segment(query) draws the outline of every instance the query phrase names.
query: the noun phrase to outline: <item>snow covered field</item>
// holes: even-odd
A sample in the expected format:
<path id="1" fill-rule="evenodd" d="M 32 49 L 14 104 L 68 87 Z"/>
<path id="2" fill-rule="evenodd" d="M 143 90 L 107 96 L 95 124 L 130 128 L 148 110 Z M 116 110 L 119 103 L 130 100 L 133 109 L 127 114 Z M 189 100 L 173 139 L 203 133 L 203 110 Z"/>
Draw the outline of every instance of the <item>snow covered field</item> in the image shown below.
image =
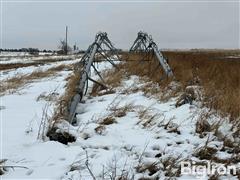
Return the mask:
<path id="1" fill-rule="evenodd" d="M 92 96 L 88 93 L 78 107 L 77 126 L 73 126 L 64 121 L 58 124 L 60 128 L 76 137 L 76 141 L 67 145 L 45 139 L 38 138 L 40 127 L 45 110 L 48 117 L 52 116 L 60 97 L 64 94 L 67 82 L 66 78 L 72 74 L 72 70 L 64 69 L 54 76 L 50 76 L 42 79 L 36 80 L 15 93 L 0 96 L 1 130 L 1 159 L 6 159 L 4 166 L 8 167 L 1 178 L 6 179 L 53 179 L 76 180 L 81 179 L 85 180 L 98 179 L 116 179 L 122 177 L 128 179 L 161 179 L 179 176 L 178 179 L 196 179 L 196 176 L 186 175 L 180 175 L 180 161 L 188 161 L 205 162 L 198 153 L 203 149 L 207 147 L 217 150 L 210 155 L 223 161 L 233 156 L 228 150 L 221 150 L 224 146 L 218 135 L 233 139 L 232 125 L 227 118 L 224 119 L 212 113 L 208 119 L 211 126 L 221 121 L 217 132 L 208 132 L 202 138 L 196 131 L 196 123 L 208 109 L 200 107 L 197 102 L 176 107 L 177 98 L 172 98 L 165 102 L 161 101 L 156 96 L 145 94 L 140 88 L 152 82 L 147 82 L 137 76 L 131 76 L 127 78 L 123 78 L 120 85 L 110 91 L 103 90 L 96 96 Z M 74 63 L 77 59 L 70 61 L 64 61 L 39 67 L 27 67 L 1 72 L 1 80 L 5 80 L 18 74 L 27 74 L 36 71 L 40 68 L 46 70 L 57 65 Z M 113 67 L 107 62 L 100 62 L 98 68 L 102 72 Z M 222 176 L 222 179 L 238 179 L 235 175 Z M 98 77 L 92 72 L 93 80 Z M 93 84 L 89 83 L 89 87 L 91 92 Z M 213 164 L 221 165 L 220 161 Z M 200 178 L 207 179 L 210 177 L 206 176 Z M 234 163 L 239 168 L 240 164 Z M 51 97 L 50 99 L 40 97 Z"/>
<path id="2" fill-rule="evenodd" d="M 29 53 L 23 52 L 3 52 L 3 50 L 0 54 L 0 57 L 4 57 L 9 56 L 9 57 L 18 56 L 29 56 Z"/>
<path id="3" fill-rule="evenodd" d="M 0 53 L 0 57 L 19 57 L 34 56 L 32 55 L 27 52 L 13 52 L 1 51 Z M 39 52 L 39 55 L 44 55 L 42 56 L 49 55 L 53 55 L 53 53 L 45 52 Z"/>
<path id="4" fill-rule="evenodd" d="M 64 55 L 65 56 L 57 55 L 50 55 L 52 56 L 46 55 L 33 56 L 28 56 L 28 55 L 26 56 L 0 56 L 0 64 L 18 63 L 32 63 L 38 61 L 42 61 L 47 60 L 45 61 L 53 60 L 70 59 L 74 57 L 73 55 L 66 55 L 68 56 Z"/>
<path id="5" fill-rule="evenodd" d="M 67 60 L 66 61 L 62 61 L 53 63 L 46 63 L 45 65 L 33 66 L 25 67 L 21 67 L 16 69 L 4 70 L 0 72 L 0 81 L 6 80 L 10 78 L 17 77 L 15 76 L 30 74 L 35 71 L 47 71 L 47 70 L 56 66 L 70 64 L 71 64 L 75 61 Z"/>
<path id="6" fill-rule="evenodd" d="M 54 142 L 50 142 L 42 143 L 38 138 L 38 133 L 40 124 L 43 114 L 43 110 L 47 107 L 47 114 L 50 116 L 53 112 L 57 100 L 64 92 L 64 87 L 66 83 L 66 79 L 71 72 L 68 70 L 60 71 L 56 76 L 52 76 L 37 80 L 15 93 L 6 95 L 0 97 L 1 105 L 1 159 L 8 159 L 7 164 L 11 165 L 26 166 L 28 169 L 22 167 L 14 169 L 14 171 L 10 170 L 9 175 L 8 172 L 4 178 L 16 178 L 16 179 L 29 177 L 25 173 L 30 175 L 34 168 L 34 175 L 30 179 L 34 177 L 40 178 L 48 167 L 45 167 L 38 169 L 47 160 L 44 158 L 51 154 L 55 154 L 61 144 Z M 17 75 L 26 75 L 39 70 L 44 71 L 56 66 L 63 65 L 68 65 L 77 62 L 79 59 L 64 61 L 44 65 L 40 67 L 33 66 L 21 68 L 17 68 L 16 70 L 8 70 L 1 72 L 1 81 L 5 80 L 5 81 Z M 40 98 L 43 96 L 51 96 L 50 102 Z M 62 156 L 67 151 L 63 151 L 58 153 L 60 154 L 59 161 L 61 161 Z M 44 177 L 47 178 L 48 174 Z"/>
<path id="7" fill-rule="evenodd" d="M 43 142 L 37 139 L 38 132 L 42 116 L 43 110 L 47 105 L 49 116 L 52 112 L 54 107 L 54 102 L 47 102 L 43 100 L 36 101 L 40 94 L 53 92 L 55 97 L 58 98 L 64 90 L 64 86 L 67 81 L 63 80 L 67 77 L 69 72 L 62 72 L 57 75 L 57 77 L 44 79 L 31 84 L 27 89 L 24 89 L 15 94 L 8 95 L 1 97 L 1 106 L 3 109 L 1 110 L 2 122 L 1 134 L 2 140 L 2 157 L 8 159 L 7 164 L 13 166 L 15 165 L 27 167 L 29 169 L 15 168 L 14 171 L 10 170 L 4 178 L 25 178 L 29 177 L 30 179 L 35 178 L 48 178 L 50 173 L 54 176 L 60 169 L 49 169 L 48 166 L 51 166 L 51 163 L 57 163 L 57 160 L 61 162 L 67 152 L 67 150 L 64 146 L 60 152 L 59 151 L 61 144 L 54 142 Z M 72 159 L 68 159 L 70 164 L 71 160 Z M 45 172 L 49 170 L 49 173 Z"/>
<path id="8" fill-rule="evenodd" d="M 164 103 L 152 97 L 146 97 L 143 92 L 127 93 L 142 86 L 146 83 L 139 80 L 138 76 L 133 76 L 128 79 L 124 79 L 120 87 L 116 89 L 116 93 L 104 95 L 86 99 L 85 103 L 79 105 L 78 127 L 71 127 L 70 132 L 79 136 L 77 141 L 69 146 L 78 146 L 82 148 L 82 152 L 78 155 L 73 163 L 69 172 L 67 172 L 63 179 L 93 179 L 92 173 L 96 179 L 112 179 L 109 177 L 125 177 L 129 179 L 139 179 L 143 178 L 148 179 L 164 179 L 170 176 L 179 176 L 179 162 L 183 160 L 189 160 L 201 161 L 198 157 L 194 157 L 194 153 L 203 148 L 210 137 L 211 141 L 208 146 L 215 148 L 220 148 L 222 144 L 212 133 L 203 138 L 197 136 L 195 130 L 196 126 L 196 122 L 202 112 L 208 109 L 199 109 L 196 104 L 191 105 L 187 104 L 177 108 L 175 107 L 176 99 L 172 99 Z M 230 125 L 229 127 L 227 119 L 221 127 L 221 132 L 225 135 L 229 134 Z M 217 152 L 216 156 L 224 159 L 232 156 L 224 152 Z M 194 179 L 197 177 L 184 175 L 178 179 Z M 212 116 L 211 121 L 212 123 L 220 121 L 220 117 Z M 89 169 L 85 164 L 86 158 L 88 163 Z M 69 128 L 66 123 L 65 130 Z M 202 177 L 202 179 L 208 179 L 208 177 Z M 232 178 L 230 176 L 224 178 Z"/>

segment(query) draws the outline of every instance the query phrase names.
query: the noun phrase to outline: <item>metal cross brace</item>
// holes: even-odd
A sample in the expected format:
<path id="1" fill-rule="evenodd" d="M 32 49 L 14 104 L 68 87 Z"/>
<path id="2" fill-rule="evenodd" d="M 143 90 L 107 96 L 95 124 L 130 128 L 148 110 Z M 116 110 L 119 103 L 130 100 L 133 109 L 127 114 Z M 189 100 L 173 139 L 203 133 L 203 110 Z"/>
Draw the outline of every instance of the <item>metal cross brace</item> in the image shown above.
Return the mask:
<path id="1" fill-rule="evenodd" d="M 146 33 L 140 31 L 136 39 L 130 49 L 130 52 L 145 52 L 149 53 L 149 52 L 153 51 L 158 60 L 162 67 L 165 73 L 168 77 L 173 76 L 173 73 L 170 67 L 160 50 L 158 50 L 158 48 L 156 44 L 153 40 L 151 36 Z"/>
<path id="2" fill-rule="evenodd" d="M 103 77 L 100 74 L 96 68 L 93 63 L 97 54 L 99 54 L 114 66 L 116 66 L 115 65 L 111 59 L 111 56 L 114 55 L 119 59 L 120 59 L 118 53 L 117 55 L 117 50 L 113 45 L 109 39 L 106 32 L 98 32 L 95 37 L 95 41 L 91 44 L 85 53 L 82 57 L 80 62 L 83 66 L 80 76 L 80 81 L 77 88 L 77 93 L 72 99 L 69 106 L 68 111 L 67 120 L 68 118 L 69 123 L 73 124 L 76 123 L 75 117 L 76 115 L 76 109 L 78 104 L 82 99 L 84 94 L 84 90 L 86 89 L 85 94 L 88 88 L 88 80 L 90 80 L 101 85 L 102 86 L 106 87 L 106 86 L 99 82 L 95 80 L 93 80 L 90 76 L 91 68 L 92 66 L 94 70 L 98 76 L 99 76 L 103 83 L 104 83 Z M 105 45 L 108 49 L 108 51 L 104 50 L 102 46 Z M 106 53 L 104 52 L 110 52 L 110 54 Z"/>

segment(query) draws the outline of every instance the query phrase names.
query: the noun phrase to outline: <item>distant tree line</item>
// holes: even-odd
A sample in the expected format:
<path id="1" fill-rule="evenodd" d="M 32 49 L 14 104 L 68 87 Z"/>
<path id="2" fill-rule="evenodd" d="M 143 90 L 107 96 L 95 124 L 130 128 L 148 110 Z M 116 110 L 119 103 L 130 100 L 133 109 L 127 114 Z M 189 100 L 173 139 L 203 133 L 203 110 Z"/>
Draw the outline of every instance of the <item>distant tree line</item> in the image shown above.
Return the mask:
<path id="1" fill-rule="evenodd" d="M 59 46 L 57 47 L 61 50 L 49 50 L 43 49 L 45 50 L 40 50 L 37 48 L 28 48 L 12 49 L 1 49 L 0 47 L 0 52 L 23 52 L 28 53 L 32 55 L 38 55 L 40 52 L 45 53 L 50 53 L 54 54 L 52 53 L 62 54 L 66 54 L 67 50 L 68 52 L 74 50 L 76 54 L 77 53 L 81 53 L 79 54 L 85 53 L 85 50 L 80 50 L 76 47 L 73 47 L 73 49 L 69 46 L 68 45 L 66 50 L 66 46 L 64 41 L 61 41 Z M 116 49 L 116 51 L 120 52 L 123 50 L 121 49 Z"/>
<path id="2" fill-rule="evenodd" d="M 45 50 L 40 50 L 37 48 L 22 48 L 18 49 L 0 49 L 0 52 L 25 52 L 33 55 L 37 55 L 40 53 L 38 52 L 49 53 L 53 53 L 56 51 L 49 50 L 43 49 Z"/>

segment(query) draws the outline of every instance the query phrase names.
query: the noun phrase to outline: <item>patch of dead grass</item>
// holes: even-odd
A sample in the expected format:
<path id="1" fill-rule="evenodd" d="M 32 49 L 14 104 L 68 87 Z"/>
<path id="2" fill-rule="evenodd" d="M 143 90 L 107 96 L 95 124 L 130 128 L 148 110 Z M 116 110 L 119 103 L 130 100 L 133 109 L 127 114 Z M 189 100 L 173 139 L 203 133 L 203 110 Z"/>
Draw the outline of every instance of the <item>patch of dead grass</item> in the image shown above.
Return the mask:
<path id="1" fill-rule="evenodd" d="M 161 114 L 155 113 L 154 114 L 150 112 L 150 107 L 146 107 L 148 108 L 140 109 L 138 112 L 138 114 L 139 120 L 137 124 L 140 124 L 145 128 L 154 126 L 156 124 L 155 120 L 158 119 L 159 119 L 160 115 Z"/>
<path id="2" fill-rule="evenodd" d="M 71 58 L 67 57 L 69 58 L 64 58 L 52 59 L 48 58 L 50 59 L 33 60 L 35 61 L 29 60 L 32 62 L 26 63 L 11 63 L 1 64 L 0 69 L 0 71 L 5 70 L 7 70 L 21 68 L 33 66 L 42 66 L 47 64 L 50 63 L 65 61 L 69 60 L 73 60 L 73 58 Z"/>
<path id="3" fill-rule="evenodd" d="M 69 104 L 74 96 L 77 94 L 78 87 L 80 80 L 80 71 L 81 67 L 78 69 L 74 69 L 73 73 L 66 78 L 65 80 L 67 81 L 65 92 L 60 98 L 59 101 L 59 106 L 54 113 L 54 115 L 52 119 L 52 125 L 53 127 L 55 122 L 56 124 L 59 120 L 63 119 L 66 119 L 68 116 L 68 110 Z M 64 66 L 63 68 L 65 68 Z"/>
<path id="4" fill-rule="evenodd" d="M 121 64 L 117 65 L 118 68 L 115 68 L 108 70 L 102 74 L 102 76 L 104 80 L 104 85 L 105 85 L 109 88 L 106 90 L 104 90 L 100 84 L 94 83 L 92 90 L 90 93 L 90 95 L 95 96 L 107 94 L 110 94 L 114 92 L 114 88 L 118 87 L 120 85 L 125 73 L 124 69 L 121 68 Z M 102 91 L 103 90 L 105 91 Z"/>
<path id="5" fill-rule="evenodd" d="M 136 171 L 137 173 L 141 173 L 148 172 L 148 175 L 151 176 L 158 172 L 160 170 L 159 163 L 157 162 L 153 162 L 155 163 L 145 164 L 141 164 L 136 167 Z"/>
<path id="6" fill-rule="evenodd" d="M 110 111 L 112 111 L 111 115 L 115 117 L 120 117 L 118 118 L 126 116 L 127 112 L 129 112 L 133 111 L 134 107 L 135 106 L 131 103 L 128 103 L 120 107 L 119 108 L 119 104 L 118 103 L 114 105 L 109 108 Z"/>
<path id="7" fill-rule="evenodd" d="M 9 79 L 1 81 L 0 95 L 3 95 L 8 92 L 11 93 L 13 92 L 17 92 L 18 89 L 34 81 L 35 80 L 44 78 L 49 77 L 56 75 L 57 72 L 61 71 L 66 68 L 71 68 L 71 66 L 69 65 L 60 65 L 49 69 L 45 71 L 40 70 L 32 72 L 31 74 L 21 75 L 19 75 Z"/>
<path id="8" fill-rule="evenodd" d="M 204 100 L 203 98 L 204 105 L 216 110 L 224 115 L 230 114 L 232 120 L 237 119 L 240 115 L 240 65 L 239 58 L 228 58 L 229 56 L 240 55 L 239 51 L 224 50 L 220 51 L 210 51 L 204 50 L 200 51 L 194 50 L 196 51 L 167 51 L 163 52 L 164 56 L 168 58 L 168 62 L 174 73 L 174 81 L 179 82 L 182 86 L 173 91 L 169 97 L 173 97 L 179 95 L 187 86 L 196 85 L 203 87 L 204 94 Z M 123 53 L 122 57 L 123 61 L 126 60 L 122 65 L 129 75 L 136 75 L 144 77 L 148 77 L 151 81 L 155 82 L 163 89 L 166 94 L 170 91 L 169 86 L 173 79 L 165 76 L 156 58 L 150 55 L 148 56 L 142 53 L 138 54 L 134 53 Z M 151 91 L 151 88 L 146 88 L 146 91 Z"/>
<path id="9" fill-rule="evenodd" d="M 98 122 L 100 125 L 110 125 L 114 123 L 116 123 L 116 121 L 114 117 L 112 116 L 108 116 L 102 119 Z"/>
<path id="10" fill-rule="evenodd" d="M 106 127 L 104 125 L 100 125 L 95 128 L 95 132 L 100 135 L 103 135 L 106 129 Z"/>

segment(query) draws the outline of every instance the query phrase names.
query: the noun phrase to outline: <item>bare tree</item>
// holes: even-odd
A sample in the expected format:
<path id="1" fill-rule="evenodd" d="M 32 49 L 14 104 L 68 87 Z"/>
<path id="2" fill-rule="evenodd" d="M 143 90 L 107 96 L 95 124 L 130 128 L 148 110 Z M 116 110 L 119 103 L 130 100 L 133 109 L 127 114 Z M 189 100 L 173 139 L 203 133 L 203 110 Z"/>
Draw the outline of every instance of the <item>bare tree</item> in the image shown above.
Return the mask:
<path id="1" fill-rule="evenodd" d="M 67 54 L 70 50 L 71 52 L 71 47 L 67 45 L 66 41 L 64 40 L 60 40 L 60 42 L 58 48 L 61 49 L 57 52 L 60 54 Z"/>

